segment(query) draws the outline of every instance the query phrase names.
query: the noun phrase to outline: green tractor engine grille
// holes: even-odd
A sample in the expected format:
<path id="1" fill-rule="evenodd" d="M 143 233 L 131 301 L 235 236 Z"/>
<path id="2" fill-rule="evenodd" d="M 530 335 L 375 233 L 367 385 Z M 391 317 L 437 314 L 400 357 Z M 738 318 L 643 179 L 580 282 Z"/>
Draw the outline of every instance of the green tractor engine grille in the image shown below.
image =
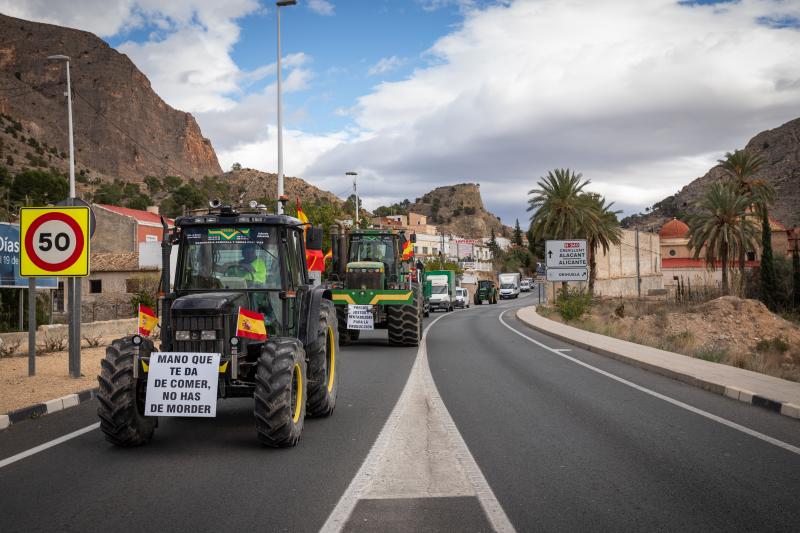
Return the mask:
<path id="1" fill-rule="evenodd" d="M 175 351 L 182 352 L 200 352 L 224 354 L 225 340 L 231 337 L 222 315 L 192 315 L 174 314 Z M 215 340 L 202 339 L 202 333 L 214 331 Z M 183 340 L 179 339 L 180 332 L 189 332 L 190 340 Z"/>
<path id="2" fill-rule="evenodd" d="M 346 286 L 351 289 L 384 289 L 381 285 L 381 272 L 377 271 L 371 271 L 363 272 L 362 269 L 357 269 L 346 272 Z"/>

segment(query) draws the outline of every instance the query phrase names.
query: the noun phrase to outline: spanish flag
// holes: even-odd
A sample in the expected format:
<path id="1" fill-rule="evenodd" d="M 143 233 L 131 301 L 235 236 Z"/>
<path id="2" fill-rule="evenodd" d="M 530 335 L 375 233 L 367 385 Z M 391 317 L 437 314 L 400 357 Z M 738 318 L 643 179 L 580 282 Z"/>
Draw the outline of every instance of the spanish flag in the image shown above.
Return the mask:
<path id="1" fill-rule="evenodd" d="M 306 249 L 306 259 L 307 267 L 308 271 L 324 271 L 325 266 L 324 262 L 324 258 L 321 250 L 314 250 Z"/>
<path id="2" fill-rule="evenodd" d="M 402 252 L 402 261 L 408 261 L 412 257 L 414 253 L 413 248 L 413 244 L 410 240 L 405 242 Z"/>
<path id="3" fill-rule="evenodd" d="M 237 329 L 236 336 L 256 340 L 262 341 L 267 339 L 267 333 L 263 314 L 251 311 L 244 308 L 240 307 L 238 311 Z"/>
<path id="4" fill-rule="evenodd" d="M 296 201 L 297 211 L 297 217 L 303 224 L 307 224 L 309 223 L 309 219 L 308 218 L 303 211 L 300 204 L 299 200 Z"/>
<path id="5" fill-rule="evenodd" d="M 153 330 L 159 321 L 154 311 L 149 307 L 139 304 L 138 309 L 138 334 L 145 336 L 150 336 Z"/>
<path id="6" fill-rule="evenodd" d="M 332 259 L 332 248 L 324 255 L 323 260 L 323 262 L 327 262 L 327 261 Z"/>

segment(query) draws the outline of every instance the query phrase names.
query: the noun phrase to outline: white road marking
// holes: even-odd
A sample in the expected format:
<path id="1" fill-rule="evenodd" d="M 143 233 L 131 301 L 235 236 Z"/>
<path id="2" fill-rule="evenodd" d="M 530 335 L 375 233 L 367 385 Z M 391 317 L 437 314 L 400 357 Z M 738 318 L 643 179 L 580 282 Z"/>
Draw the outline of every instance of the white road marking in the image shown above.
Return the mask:
<path id="1" fill-rule="evenodd" d="M 426 344 L 427 335 L 432 326 L 441 319 L 461 311 L 457 311 L 436 317 L 424 330 L 415 361 L 403 390 L 399 398 L 376 440 L 355 476 L 322 527 L 320 533 L 337 533 L 342 531 L 358 501 L 368 495 L 370 483 L 374 480 L 397 429 L 408 403 L 412 401 L 412 394 L 417 394 L 419 381 L 415 376 L 421 378 L 432 408 L 436 412 L 445 428 L 456 456 L 474 490 L 491 526 L 495 531 L 512 533 L 516 531 L 495 496 L 457 429 L 436 388 L 428 364 Z"/>
<path id="2" fill-rule="evenodd" d="M 2 468 L 28 457 L 63 443 L 99 428 L 100 424 L 99 422 L 83 428 L 62 436 L 55 439 L 2 460 L 0 460 L 0 468 Z"/>
<path id="3" fill-rule="evenodd" d="M 558 350 L 547 346 L 540 342 L 518 331 L 503 320 L 503 315 L 508 311 L 503 311 L 498 317 L 500 323 L 513 332 L 533 343 L 557 355 L 597 373 L 649 395 L 706 418 L 786 450 L 800 456 L 800 448 L 713 414 L 662 394 L 624 379 L 565 354 Z"/>

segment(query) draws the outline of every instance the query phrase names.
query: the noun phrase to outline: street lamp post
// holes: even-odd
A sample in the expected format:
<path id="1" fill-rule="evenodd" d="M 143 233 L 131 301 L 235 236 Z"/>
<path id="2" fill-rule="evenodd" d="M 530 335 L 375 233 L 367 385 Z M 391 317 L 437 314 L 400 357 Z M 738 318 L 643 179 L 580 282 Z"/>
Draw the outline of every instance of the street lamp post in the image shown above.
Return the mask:
<path id="1" fill-rule="evenodd" d="M 81 291 L 81 278 L 66 277 L 69 308 L 68 341 L 69 345 L 69 374 L 74 378 L 80 378 L 80 357 Z M 65 63 L 66 67 L 68 122 L 69 162 L 69 194 L 68 205 L 75 205 L 76 193 L 75 187 L 73 123 L 69 56 L 63 55 L 50 55 L 47 60 Z"/>
<path id="2" fill-rule="evenodd" d="M 296 0 L 281 0 L 276 2 L 277 26 L 277 117 L 278 163 L 278 179 L 277 177 L 278 194 L 277 213 L 281 215 L 284 211 L 282 199 L 284 195 L 283 145 L 282 118 L 282 88 L 281 45 L 280 18 L 280 8 L 290 6 L 296 5 Z"/>
<path id="3" fill-rule="evenodd" d="M 356 178 L 358 173 L 353 171 L 349 171 L 344 174 L 347 176 L 353 176 L 353 185 L 355 197 L 355 222 L 354 226 L 358 228 L 359 222 L 359 200 L 357 188 L 357 182 Z"/>

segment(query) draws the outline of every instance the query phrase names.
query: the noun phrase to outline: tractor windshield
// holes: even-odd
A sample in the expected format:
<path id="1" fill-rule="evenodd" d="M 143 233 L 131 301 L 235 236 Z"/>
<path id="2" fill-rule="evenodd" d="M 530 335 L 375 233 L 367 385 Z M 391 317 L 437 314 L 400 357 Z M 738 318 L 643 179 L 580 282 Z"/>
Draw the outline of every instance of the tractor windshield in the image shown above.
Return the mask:
<path id="1" fill-rule="evenodd" d="M 392 236 L 384 235 L 352 235 L 350 242 L 349 262 L 366 261 L 384 262 L 387 266 L 387 270 L 392 270 L 391 266 L 395 263 L 395 259 L 394 240 Z"/>
<path id="2" fill-rule="evenodd" d="M 218 227 L 191 227 L 184 230 L 182 244 L 180 248 L 179 271 L 176 276 L 176 288 L 180 290 L 250 289 L 281 289 L 277 230 L 273 227 L 226 228 Z"/>

